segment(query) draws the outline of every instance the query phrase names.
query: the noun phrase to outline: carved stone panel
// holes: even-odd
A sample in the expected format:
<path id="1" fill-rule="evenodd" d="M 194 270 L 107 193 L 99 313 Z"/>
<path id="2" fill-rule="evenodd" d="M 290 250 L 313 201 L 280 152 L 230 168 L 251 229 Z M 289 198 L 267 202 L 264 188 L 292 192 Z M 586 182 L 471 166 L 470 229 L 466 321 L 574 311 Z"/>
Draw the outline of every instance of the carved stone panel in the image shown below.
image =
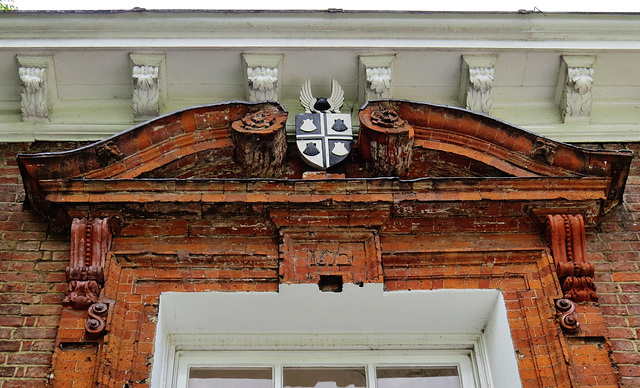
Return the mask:
<path id="1" fill-rule="evenodd" d="M 282 231 L 282 238 L 280 276 L 283 283 L 320 283 L 321 279 L 327 276 L 340 277 L 344 283 L 379 283 L 383 281 L 379 240 L 377 234 L 373 231 L 361 229 L 354 230 L 330 231 Z"/>

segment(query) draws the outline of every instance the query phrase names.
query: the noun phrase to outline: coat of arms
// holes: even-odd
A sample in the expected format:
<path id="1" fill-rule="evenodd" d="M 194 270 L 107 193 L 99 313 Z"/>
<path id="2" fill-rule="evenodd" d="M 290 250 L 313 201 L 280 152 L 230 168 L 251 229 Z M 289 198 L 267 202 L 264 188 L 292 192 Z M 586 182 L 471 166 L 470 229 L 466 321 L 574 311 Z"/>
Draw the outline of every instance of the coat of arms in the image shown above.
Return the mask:
<path id="1" fill-rule="evenodd" d="M 353 135 L 350 114 L 344 114 L 339 111 L 344 102 L 344 92 L 336 80 L 332 80 L 331 96 L 327 98 L 314 98 L 311 91 L 311 81 L 307 80 L 304 84 L 300 94 L 300 101 L 306 113 L 296 115 L 295 119 L 296 133 L 296 142 L 299 153 L 305 162 L 316 169 L 326 169 L 335 165 L 344 160 L 351 150 Z"/>

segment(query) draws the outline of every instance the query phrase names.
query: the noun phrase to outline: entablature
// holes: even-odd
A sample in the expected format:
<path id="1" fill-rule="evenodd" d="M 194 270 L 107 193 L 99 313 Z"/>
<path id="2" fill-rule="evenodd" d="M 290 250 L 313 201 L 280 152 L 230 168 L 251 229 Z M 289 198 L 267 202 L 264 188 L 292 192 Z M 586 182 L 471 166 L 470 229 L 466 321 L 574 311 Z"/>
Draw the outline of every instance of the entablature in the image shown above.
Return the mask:
<path id="1" fill-rule="evenodd" d="M 19 156 L 18 160 L 29 202 L 41 213 L 57 222 L 83 216 L 97 209 L 109 210 L 110 215 L 132 204 L 170 204 L 176 212 L 182 206 L 231 203 L 270 208 L 309 208 L 327 206 L 347 208 L 354 204 L 375 204 L 391 208 L 398 204 L 424 203 L 459 204 L 498 202 L 520 203 L 528 209 L 572 209 L 586 218 L 588 224 L 595 224 L 599 217 L 621 201 L 631 159 L 630 151 L 603 151 L 587 150 L 547 139 L 485 115 L 458 108 L 399 100 L 381 100 L 367 103 L 360 111 L 361 129 L 356 147 L 345 163 L 314 175 L 285 141 L 284 129 L 288 113 L 277 103 L 232 102 L 195 107 L 175 112 L 141 124 L 105 140 L 72 151 Z M 473 206 L 465 210 L 473 217 Z M 516 216 L 507 212 L 498 216 Z"/>

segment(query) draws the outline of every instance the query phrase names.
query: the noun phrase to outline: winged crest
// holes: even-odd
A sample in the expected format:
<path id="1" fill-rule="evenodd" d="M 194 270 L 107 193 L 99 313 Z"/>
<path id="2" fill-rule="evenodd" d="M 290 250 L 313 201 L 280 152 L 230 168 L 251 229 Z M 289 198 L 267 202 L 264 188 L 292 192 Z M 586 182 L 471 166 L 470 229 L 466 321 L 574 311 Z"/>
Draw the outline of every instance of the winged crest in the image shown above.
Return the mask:
<path id="1" fill-rule="evenodd" d="M 311 81 L 309 78 L 303 85 L 300 94 L 300 100 L 301 104 L 305 109 L 305 113 L 316 113 L 327 112 L 340 113 L 340 109 L 344 102 L 344 92 L 338 82 L 334 79 L 332 80 L 331 89 L 331 95 L 328 99 L 323 97 L 317 98 L 313 97 L 311 89 Z"/>

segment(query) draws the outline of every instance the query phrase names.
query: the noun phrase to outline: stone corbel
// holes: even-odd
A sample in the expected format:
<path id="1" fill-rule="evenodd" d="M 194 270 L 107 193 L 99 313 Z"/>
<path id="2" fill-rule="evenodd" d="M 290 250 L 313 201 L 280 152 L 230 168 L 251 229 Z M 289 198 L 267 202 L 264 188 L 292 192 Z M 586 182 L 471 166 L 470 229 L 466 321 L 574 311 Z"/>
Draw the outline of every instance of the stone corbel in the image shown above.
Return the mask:
<path id="1" fill-rule="evenodd" d="M 494 67 L 498 57 L 494 55 L 478 56 L 468 56 L 466 55 L 462 57 L 462 65 L 460 98 L 462 106 L 467 109 L 486 114 L 489 114 L 492 106 L 492 95 L 491 93 L 494 80 Z"/>
<path id="2" fill-rule="evenodd" d="M 165 90 L 163 73 L 165 59 L 164 55 L 130 54 L 132 65 L 133 93 L 132 101 L 133 105 L 134 121 L 144 121 L 159 115 L 161 102 L 161 92 Z"/>
<path id="3" fill-rule="evenodd" d="M 21 98 L 21 109 L 23 117 L 23 121 L 44 121 L 48 120 L 50 112 L 50 99 L 52 82 L 51 80 L 53 69 L 53 61 L 51 56 L 45 55 L 41 56 L 17 56 L 19 67 L 19 77 L 22 85 Z"/>
<path id="4" fill-rule="evenodd" d="M 104 325 L 96 324 L 95 320 L 105 320 L 108 307 L 99 301 L 101 288 L 104 283 L 104 267 L 107 253 L 111 244 L 111 231 L 106 218 L 82 219 L 75 218 L 72 223 L 71 230 L 71 241 L 70 264 L 66 271 L 67 289 L 63 303 L 74 309 L 88 309 L 90 317 L 87 323 L 87 332 L 94 334 L 100 334 L 104 329 Z"/>
<path id="5" fill-rule="evenodd" d="M 280 101 L 281 79 L 281 64 L 283 55 L 279 54 L 243 54 L 243 68 L 245 73 L 246 85 L 246 99 L 251 102 L 264 101 Z"/>
<path id="6" fill-rule="evenodd" d="M 387 99 L 392 98 L 393 64 L 395 59 L 395 55 L 364 55 L 359 57 L 360 63 L 360 82 L 359 86 L 360 92 L 360 102 L 362 106 L 366 101 L 378 99 Z"/>
<path id="7" fill-rule="evenodd" d="M 592 110 L 592 89 L 594 81 L 594 70 L 595 56 L 562 56 L 561 68 L 557 87 L 556 98 L 558 99 L 561 116 L 564 122 L 571 121 L 588 121 Z"/>
<path id="8" fill-rule="evenodd" d="M 594 271 L 594 265 L 586 261 L 586 246 L 584 221 L 582 215 L 555 214 L 546 216 L 546 235 L 556 266 L 557 273 L 565 298 L 574 302 L 597 301 L 596 289 L 593 281 Z"/>

